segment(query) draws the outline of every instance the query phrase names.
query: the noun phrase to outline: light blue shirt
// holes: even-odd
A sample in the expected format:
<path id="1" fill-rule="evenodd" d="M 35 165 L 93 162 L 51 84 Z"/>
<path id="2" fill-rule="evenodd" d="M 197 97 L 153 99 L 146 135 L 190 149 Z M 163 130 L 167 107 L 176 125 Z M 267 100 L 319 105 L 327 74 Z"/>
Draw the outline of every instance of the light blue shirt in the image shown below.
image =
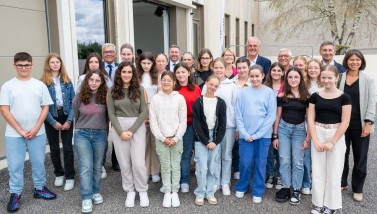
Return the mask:
<path id="1" fill-rule="evenodd" d="M 238 97 L 236 104 L 236 120 L 237 128 L 240 134 L 240 138 L 246 140 L 251 137 L 255 140 L 262 138 L 271 138 L 273 130 L 273 124 L 276 118 L 277 105 L 276 96 L 273 90 L 267 86 L 263 86 L 262 88 L 245 87 Z"/>

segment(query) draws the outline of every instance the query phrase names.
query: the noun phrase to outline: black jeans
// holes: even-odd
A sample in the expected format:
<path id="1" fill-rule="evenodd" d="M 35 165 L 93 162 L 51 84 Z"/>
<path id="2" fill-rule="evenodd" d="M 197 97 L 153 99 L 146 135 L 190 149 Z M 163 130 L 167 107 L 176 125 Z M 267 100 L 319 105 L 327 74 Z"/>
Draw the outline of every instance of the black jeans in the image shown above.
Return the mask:
<path id="1" fill-rule="evenodd" d="M 362 129 L 361 124 L 356 126 L 351 126 L 347 130 L 345 134 L 345 140 L 347 148 L 345 155 L 345 161 L 342 176 L 341 186 L 343 187 L 347 186 L 347 181 L 349 170 L 349 163 L 350 147 L 352 146 L 353 155 L 354 159 L 354 166 L 352 172 L 351 186 L 354 193 L 362 193 L 365 180 L 367 173 L 367 160 L 369 147 L 370 135 L 366 137 L 360 137 Z"/>
<path id="2" fill-rule="evenodd" d="M 74 165 L 74 156 L 72 143 L 73 131 L 73 123 L 68 130 L 57 130 L 52 126 L 45 121 L 45 126 L 48 142 L 50 146 L 50 154 L 51 158 L 54 168 L 54 172 L 55 176 L 64 176 L 68 179 L 74 179 L 75 174 Z M 66 121 L 68 116 L 63 113 L 62 111 L 58 111 L 58 117 L 54 119 L 63 125 Z M 62 140 L 63 148 L 64 164 L 64 168 L 62 167 L 60 153 L 59 138 L 59 134 Z"/>

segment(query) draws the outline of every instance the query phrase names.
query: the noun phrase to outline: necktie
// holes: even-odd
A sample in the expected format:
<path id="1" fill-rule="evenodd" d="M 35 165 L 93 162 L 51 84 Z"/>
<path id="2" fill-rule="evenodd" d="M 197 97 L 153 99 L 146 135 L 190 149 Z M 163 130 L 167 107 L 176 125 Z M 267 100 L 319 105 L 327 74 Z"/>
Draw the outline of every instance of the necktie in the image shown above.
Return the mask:
<path id="1" fill-rule="evenodd" d="M 173 71 L 176 65 L 176 63 L 173 63 Z"/>
<path id="2" fill-rule="evenodd" d="M 108 64 L 110 65 L 107 65 L 109 69 L 109 76 L 111 79 L 112 71 L 112 65 Z"/>

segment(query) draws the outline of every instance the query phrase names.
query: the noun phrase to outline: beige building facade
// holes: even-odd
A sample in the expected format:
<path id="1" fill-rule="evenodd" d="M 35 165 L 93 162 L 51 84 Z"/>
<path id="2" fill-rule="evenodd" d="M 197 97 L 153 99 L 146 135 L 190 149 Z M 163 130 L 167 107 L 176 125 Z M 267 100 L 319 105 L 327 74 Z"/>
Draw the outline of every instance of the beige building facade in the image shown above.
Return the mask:
<path id="1" fill-rule="evenodd" d="M 176 44 L 180 46 L 182 52 L 189 51 L 196 55 L 200 49 L 205 47 L 210 49 L 215 57 L 220 56 L 223 49 L 228 46 L 235 51 L 238 56 L 245 55 L 244 45 L 247 38 L 253 35 L 258 35 L 258 1 L 244 0 L 152 0 L 148 1 L 126 0 L 104 0 L 103 5 L 105 42 L 113 43 L 118 47 L 125 43 L 131 43 L 137 49 L 149 50 L 154 53 L 163 52 L 168 53 L 168 49 L 171 44 Z M 75 83 L 80 72 L 77 50 L 77 42 L 81 36 L 77 32 L 77 9 L 74 2 L 82 0 L 2 0 L 0 7 L 0 25 L 3 29 L 0 38 L 0 70 L 1 74 L 0 85 L 16 75 L 13 65 L 13 57 L 15 53 L 23 51 L 29 52 L 33 57 L 33 65 L 32 76 L 37 79 L 41 77 L 44 60 L 46 55 L 51 52 L 56 52 L 60 54 L 64 62 L 70 77 Z M 5 159 L 5 144 L 4 139 L 5 121 L 1 116 L 0 121 L 0 160 Z M 160 16 L 155 15 L 156 11 L 163 12 Z"/>

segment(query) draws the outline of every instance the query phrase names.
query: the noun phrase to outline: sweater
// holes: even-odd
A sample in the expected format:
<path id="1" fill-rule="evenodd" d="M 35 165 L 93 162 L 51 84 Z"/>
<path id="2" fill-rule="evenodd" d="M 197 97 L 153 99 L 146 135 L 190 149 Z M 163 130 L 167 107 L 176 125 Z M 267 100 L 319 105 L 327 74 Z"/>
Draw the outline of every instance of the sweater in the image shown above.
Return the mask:
<path id="1" fill-rule="evenodd" d="M 236 107 L 236 118 L 237 128 L 240 134 L 240 138 L 247 140 L 250 136 L 254 140 L 262 138 L 271 138 L 272 132 L 273 131 L 272 126 L 276 118 L 277 104 L 276 100 L 276 96 L 273 90 L 266 86 L 262 86 L 262 88 L 258 88 L 248 87 L 244 88 L 238 97 Z"/>
<path id="2" fill-rule="evenodd" d="M 150 121 L 150 127 L 153 134 L 158 141 L 164 142 L 167 137 L 172 137 L 175 142 L 181 141 L 186 130 L 187 124 L 187 116 L 186 103 L 184 97 L 176 91 L 171 92 L 170 94 L 166 94 L 162 91 L 161 91 L 152 97 L 150 105 L 150 113 L 149 117 Z"/>
<path id="3" fill-rule="evenodd" d="M 125 94 L 124 98 L 119 100 L 114 100 L 111 94 L 111 90 L 109 90 L 108 95 L 108 100 L 107 105 L 109 118 L 115 130 L 119 136 L 126 131 L 130 131 L 134 134 L 137 130 L 144 122 L 147 117 L 148 113 L 147 102 L 144 96 L 145 90 L 141 85 L 139 89 L 140 91 L 140 97 L 134 102 L 128 98 L 128 88 L 123 89 Z M 121 126 L 117 117 L 138 117 L 134 123 L 129 130 L 123 130 Z"/>
<path id="4" fill-rule="evenodd" d="M 208 145 L 209 137 L 209 133 L 208 126 L 206 122 L 206 118 L 204 114 L 203 101 L 203 96 L 200 96 L 195 102 L 193 106 L 193 128 L 195 135 L 195 141 L 199 141 L 205 145 Z M 213 134 L 213 141 L 216 145 L 220 144 L 225 134 L 226 128 L 226 105 L 224 100 L 218 97 L 217 98 L 218 100 L 216 108 L 216 121 Z"/>
<path id="5" fill-rule="evenodd" d="M 191 126 L 192 124 L 192 108 L 193 104 L 201 94 L 201 92 L 199 86 L 195 84 L 195 87 L 193 91 L 189 90 L 187 86 L 181 86 L 181 88 L 177 91 L 184 97 L 186 102 L 187 112 L 187 126 Z"/>
<path id="6" fill-rule="evenodd" d="M 74 99 L 73 104 L 73 109 L 75 121 L 75 129 L 103 129 L 107 130 L 108 128 L 108 121 L 107 110 L 106 105 L 97 104 L 95 103 L 96 99 L 96 94 L 93 94 L 90 100 L 90 101 L 91 102 L 86 105 L 80 101 L 80 99 L 77 95 Z"/>

